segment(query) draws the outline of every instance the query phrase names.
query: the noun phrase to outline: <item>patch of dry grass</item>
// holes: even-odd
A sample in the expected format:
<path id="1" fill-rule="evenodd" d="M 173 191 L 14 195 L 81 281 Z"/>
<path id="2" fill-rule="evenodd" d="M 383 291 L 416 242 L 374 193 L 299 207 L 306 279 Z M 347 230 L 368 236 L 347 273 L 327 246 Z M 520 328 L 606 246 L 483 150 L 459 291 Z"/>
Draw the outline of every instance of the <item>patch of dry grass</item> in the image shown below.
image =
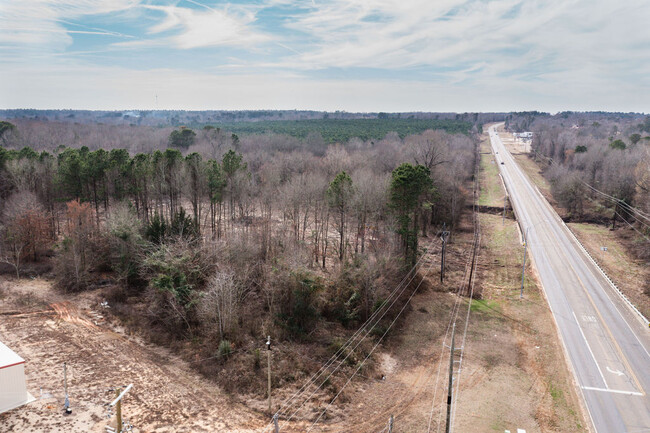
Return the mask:
<path id="1" fill-rule="evenodd" d="M 529 431 L 576 432 L 585 431 L 577 397 L 570 373 L 567 367 L 552 316 L 529 262 L 527 261 L 523 301 L 519 298 L 523 252 L 515 222 L 508 221 L 504 224 L 498 215 L 481 214 L 480 218 L 482 230 L 481 267 L 480 277 L 483 287 L 483 299 L 472 306 L 472 338 L 468 344 L 474 356 L 480 358 L 486 379 L 477 383 L 471 393 L 480 402 L 472 403 L 466 402 L 476 419 L 474 423 L 468 423 L 462 431 L 499 431 L 523 428 Z M 496 390 L 500 396 L 494 401 L 481 397 Z"/>
<path id="2" fill-rule="evenodd" d="M 479 205 L 484 206 L 491 206 L 498 207 L 503 205 L 503 198 L 505 194 L 501 180 L 499 176 L 498 168 L 495 160 L 487 137 L 482 140 L 480 149 L 481 153 L 480 174 L 480 181 L 481 191 L 479 199 Z"/>

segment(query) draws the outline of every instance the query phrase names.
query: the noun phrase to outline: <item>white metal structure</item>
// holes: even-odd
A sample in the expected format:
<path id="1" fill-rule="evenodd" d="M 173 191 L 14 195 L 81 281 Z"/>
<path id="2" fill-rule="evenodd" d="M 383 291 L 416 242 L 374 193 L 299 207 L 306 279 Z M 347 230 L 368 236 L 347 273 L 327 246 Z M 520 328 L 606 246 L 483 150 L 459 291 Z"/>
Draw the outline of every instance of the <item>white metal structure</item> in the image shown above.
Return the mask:
<path id="1" fill-rule="evenodd" d="M 34 399 L 27 391 L 24 370 L 25 361 L 18 355 L 0 341 L 0 413 L 2 413 L 21 406 L 34 400 Z"/>

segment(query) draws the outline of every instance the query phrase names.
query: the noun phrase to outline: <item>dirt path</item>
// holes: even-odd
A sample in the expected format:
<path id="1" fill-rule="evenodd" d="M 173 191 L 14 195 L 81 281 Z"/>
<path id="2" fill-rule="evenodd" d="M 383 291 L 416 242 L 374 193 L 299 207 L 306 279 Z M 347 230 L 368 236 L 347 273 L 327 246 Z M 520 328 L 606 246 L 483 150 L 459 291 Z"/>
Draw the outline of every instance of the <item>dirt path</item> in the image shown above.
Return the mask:
<path id="1" fill-rule="evenodd" d="M 207 432 L 219 431 L 250 432 L 258 430 L 262 424 L 261 417 L 239 404 L 232 402 L 215 386 L 191 371 L 187 365 L 166 349 L 149 345 L 135 337 L 122 334 L 103 324 L 101 311 L 81 308 L 71 301 L 57 301 L 44 308 L 50 298 L 57 300 L 58 296 L 50 291 L 49 282 L 38 280 L 4 281 L 4 297 L 0 309 L 14 314 L 5 314 L 0 321 L 0 339 L 25 359 L 28 391 L 38 399 L 29 405 L 0 415 L 0 424 L 2 432 L 59 432 L 76 431 L 101 432 L 108 423 L 106 405 L 114 395 L 113 387 L 134 384 L 133 388 L 124 401 L 124 418 L 136 427 L 135 431 L 173 432 L 178 431 Z M 62 416 L 63 392 L 62 362 L 67 362 L 69 394 L 73 415 Z M 90 296 L 86 295 L 78 304 L 88 304 Z M 30 309 L 37 310 L 40 314 L 26 314 Z M 25 305 L 26 296 L 33 301 Z"/>

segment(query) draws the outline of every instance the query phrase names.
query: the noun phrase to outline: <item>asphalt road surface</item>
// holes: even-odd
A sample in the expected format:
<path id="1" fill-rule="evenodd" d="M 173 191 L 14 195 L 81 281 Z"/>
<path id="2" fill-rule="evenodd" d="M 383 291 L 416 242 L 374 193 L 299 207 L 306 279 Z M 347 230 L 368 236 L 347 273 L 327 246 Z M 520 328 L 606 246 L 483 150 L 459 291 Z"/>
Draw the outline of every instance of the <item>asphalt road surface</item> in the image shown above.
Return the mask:
<path id="1" fill-rule="evenodd" d="M 528 252 L 538 273 L 578 387 L 596 433 L 650 432 L 650 398 L 647 394 L 650 389 L 650 331 L 647 320 L 635 312 L 625 301 L 583 251 L 561 219 L 526 176 L 506 149 L 496 131 L 497 124 L 489 127 L 492 148 L 522 231 L 527 234 Z"/>

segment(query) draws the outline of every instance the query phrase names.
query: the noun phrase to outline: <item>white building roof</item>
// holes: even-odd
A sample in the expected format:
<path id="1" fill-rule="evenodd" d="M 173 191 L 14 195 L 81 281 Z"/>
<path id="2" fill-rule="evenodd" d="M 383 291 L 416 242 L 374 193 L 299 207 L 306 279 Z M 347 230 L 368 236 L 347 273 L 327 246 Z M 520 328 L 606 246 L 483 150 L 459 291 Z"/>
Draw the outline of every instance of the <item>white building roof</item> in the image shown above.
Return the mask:
<path id="1" fill-rule="evenodd" d="M 22 358 L 12 350 L 0 341 L 0 369 L 8 367 L 13 365 L 20 364 L 25 362 L 23 358 Z"/>

